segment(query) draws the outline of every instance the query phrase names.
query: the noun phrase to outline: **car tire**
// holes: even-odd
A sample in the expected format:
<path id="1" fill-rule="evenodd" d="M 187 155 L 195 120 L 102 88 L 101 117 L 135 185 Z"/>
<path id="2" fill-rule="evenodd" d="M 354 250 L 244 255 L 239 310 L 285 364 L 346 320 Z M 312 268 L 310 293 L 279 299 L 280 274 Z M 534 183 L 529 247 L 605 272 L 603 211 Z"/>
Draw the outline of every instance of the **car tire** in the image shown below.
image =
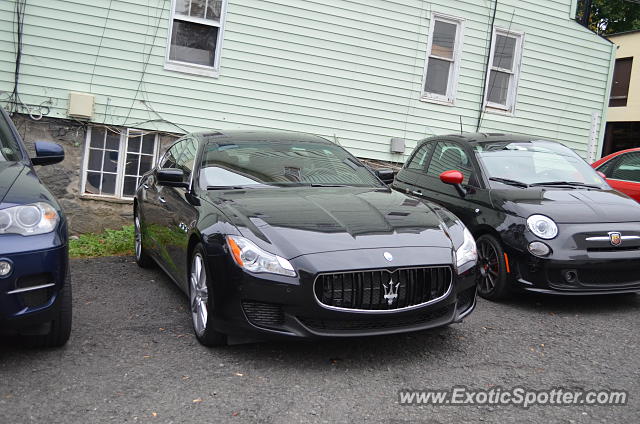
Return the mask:
<path id="1" fill-rule="evenodd" d="M 149 268 L 153 266 L 154 262 L 147 252 L 144 246 L 144 239 L 142 231 L 142 223 L 137 209 L 134 215 L 134 239 L 135 247 L 134 251 L 135 255 L 135 260 L 138 266 L 142 268 Z"/>
<path id="2" fill-rule="evenodd" d="M 191 257 L 188 277 L 189 297 L 189 311 L 191 312 L 192 322 L 196 337 L 201 344 L 208 347 L 223 346 L 227 344 L 227 336 L 213 329 L 213 325 L 211 321 L 212 314 L 210 313 L 214 310 L 213 285 L 213 280 L 206 265 L 206 255 L 202 244 L 197 244 L 192 253 Z"/>
<path id="3" fill-rule="evenodd" d="M 26 346 L 34 348 L 51 348 L 60 347 L 66 344 L 70 336 L 72 325 L 72 288 L 68 270 L 67 270 L 67 277 L 63 288 L 58 295 L 58 301 L 59 307 L 57 315 L 49 324 L 49 331 L 47 334 L 31 335 L 25 335 L 21 337 Z"/>
<path id="4" fill-rule="evenodd" d="M 478 279 L 478 294 L 483 298 L 494 301 L 504 299 L 509 296 L 509 285 L 504 251 L 500 242 L 492 235 L 486 234 L 479 237 L 476 241 L 480 271 Z"/>

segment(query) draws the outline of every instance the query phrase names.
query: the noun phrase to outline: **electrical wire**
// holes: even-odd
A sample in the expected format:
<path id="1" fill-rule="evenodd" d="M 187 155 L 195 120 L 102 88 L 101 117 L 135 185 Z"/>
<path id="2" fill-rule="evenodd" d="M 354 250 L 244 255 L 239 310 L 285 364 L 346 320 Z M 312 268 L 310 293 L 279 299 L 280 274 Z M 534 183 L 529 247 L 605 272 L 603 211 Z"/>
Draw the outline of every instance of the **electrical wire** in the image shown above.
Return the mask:
<path id="1" fill-rule="evenodd" d="M 488 70 L 490 58 L 491 54 L 490 53 L 493 42 L 494 27 L 495 23 L 496 16 L 498 4 L 498 0 L 494 0 L 494 6 L 492 16 L 490 21 L 489 30 L 489 35 L 488 44 L 485 49 L 486 53 L 486 60 L 483 72 L 482 96 L 479 108 L 476 130 L 477 133 L 480 129 L 482 117 L 484 110 L 484 104 L 486 100 L 486 96 L 487 92 L 486 88 L 487 84 L 487 79 L 489 75 L 489 70 Z"/>

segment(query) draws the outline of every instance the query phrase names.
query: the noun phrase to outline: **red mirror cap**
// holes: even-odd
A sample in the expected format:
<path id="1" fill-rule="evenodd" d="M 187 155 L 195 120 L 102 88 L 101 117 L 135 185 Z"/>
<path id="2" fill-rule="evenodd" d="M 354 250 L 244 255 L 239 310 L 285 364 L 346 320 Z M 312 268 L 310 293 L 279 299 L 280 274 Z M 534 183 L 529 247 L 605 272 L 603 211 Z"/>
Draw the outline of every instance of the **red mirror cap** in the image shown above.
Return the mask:
<path id="1" fill-rule="evenodd" d="M 601 171 L 597 171 L 597 174 L 603 178 L 606 179 L 606 175 L 602 172 Z"/>
<path id="2" fill-rule="evenodd" d="M 462 184 L 464 178 L 463 174 L 459 171 L 455 170 L 449 170 L 440 174 L 440 180 L 445 183 L 455 185 Z"/>

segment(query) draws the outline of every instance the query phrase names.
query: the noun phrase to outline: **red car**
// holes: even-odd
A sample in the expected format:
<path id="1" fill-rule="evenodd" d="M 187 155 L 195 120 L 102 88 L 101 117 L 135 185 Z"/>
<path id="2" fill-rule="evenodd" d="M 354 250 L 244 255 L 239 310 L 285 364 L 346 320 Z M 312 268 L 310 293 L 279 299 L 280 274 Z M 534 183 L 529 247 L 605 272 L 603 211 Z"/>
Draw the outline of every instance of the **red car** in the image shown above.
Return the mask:
<path id="1" fill-rule="evenodd" d="M 611 187 L 626 194 L 640 203 L 640 148 L 634 148 L 632 149 L 624 150 L 613 153 L 593 163 L 591 166 L 600 172 L 604 174 L 607 181 Z"/>

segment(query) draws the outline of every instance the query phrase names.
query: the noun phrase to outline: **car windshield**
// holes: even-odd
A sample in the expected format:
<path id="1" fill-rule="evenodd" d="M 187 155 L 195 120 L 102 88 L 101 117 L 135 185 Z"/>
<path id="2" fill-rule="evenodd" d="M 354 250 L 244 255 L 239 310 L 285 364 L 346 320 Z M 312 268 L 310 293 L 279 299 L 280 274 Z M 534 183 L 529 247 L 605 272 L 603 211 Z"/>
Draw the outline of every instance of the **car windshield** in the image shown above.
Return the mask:
<path id="1" fill-rule="evenodd" d="M 519 187 L 525 187 L 533 185 L 572 185 L 576 186 L 585 185 L 600 188 L 604 187 L 605 182 L 583 159 L 570 149 L 558 143 L 546 141 L 512 142 L 479 143 L 475 148 L 479 160 L 484 166 L 493 187 L 506 184 Z"/>
<path id="2" fill-rule="evenodd" d="M 278 141 L 249 141 L 245 142 L 229 142 L 209 143 L 205 148 L 200 175 L 200 187 L 211 189 L 222 188 L 305 186 L 343 186 L 378 187 L 383 186 L 374 175 L 360 162 L 339 146 L 326 143 Z"/>
<path id="3" fill-rule="evenodd" d="M 8 123 L 7 123 L 4 118 L 0 113 L 0 162 L 13 161 L 17 161 L 21 160 L 21 153 L 14 136 L 9 127 Z"/>

